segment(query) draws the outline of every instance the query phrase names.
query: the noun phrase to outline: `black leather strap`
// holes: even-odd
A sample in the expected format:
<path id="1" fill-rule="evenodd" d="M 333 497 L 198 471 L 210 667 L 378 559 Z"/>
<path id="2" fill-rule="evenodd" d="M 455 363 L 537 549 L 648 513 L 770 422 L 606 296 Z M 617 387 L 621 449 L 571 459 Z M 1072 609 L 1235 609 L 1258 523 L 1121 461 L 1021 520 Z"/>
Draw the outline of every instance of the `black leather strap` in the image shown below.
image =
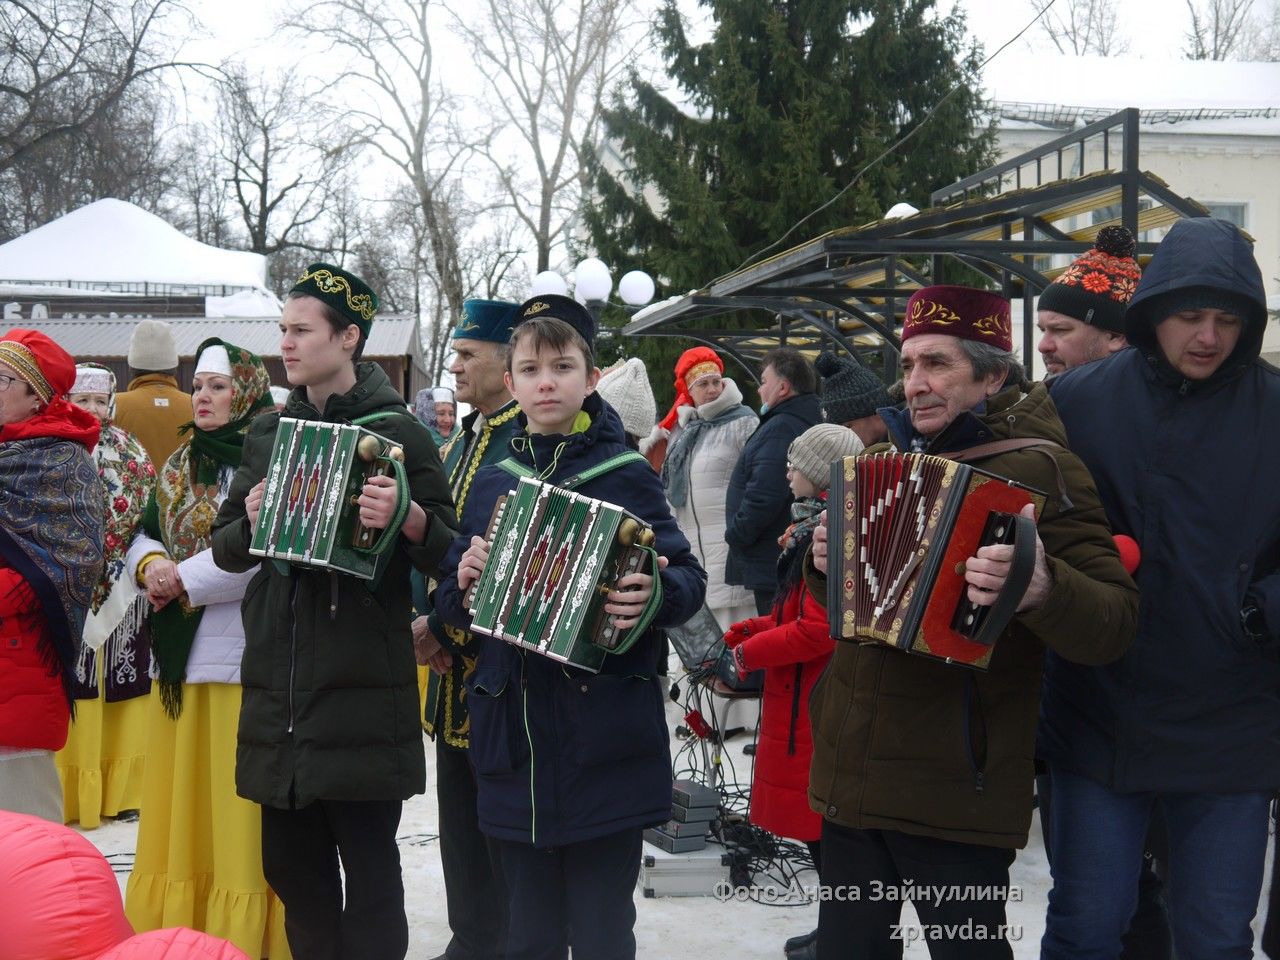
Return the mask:
<path id="1" fill-rule="evenodd" d="M 995 602 L 991 607 L 980 631 L 973 638 L 974 642 L 987 646 L 992 646 L 1014 616 L 1030 584 L 1035 569 L 1037 532 L 1035 522 L 1029 518 L 1019 515 L 1014 518 L 1013 553 L 1009 575 Z"/>

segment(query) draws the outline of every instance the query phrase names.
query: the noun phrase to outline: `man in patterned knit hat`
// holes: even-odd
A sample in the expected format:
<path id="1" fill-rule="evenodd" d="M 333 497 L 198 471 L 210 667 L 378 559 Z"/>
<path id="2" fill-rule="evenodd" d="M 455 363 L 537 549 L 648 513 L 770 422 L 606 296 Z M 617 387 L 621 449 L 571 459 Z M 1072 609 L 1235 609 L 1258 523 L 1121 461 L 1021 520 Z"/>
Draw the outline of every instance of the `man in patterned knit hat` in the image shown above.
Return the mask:
<path id="1" fill-rule="evenodd" d="M 1049 377 L 1112 355 L 1129 345 L 1124 333 L 1124 313 L 1142 275 L 1133 254 L 1136 245 L 1132 233 L 1122 226 L 1111 226 L 1101 229 L 1092 249 L 1075 260 L 1039 297 L 1036 323 L 1042 335 L 1037 346 Z M 1171 939 L 1162 881 L 1155 867 L 1167 864 L 1167 849 L 1162 818 L 1157 811 L 1153 816 L 1138 882 L 1138 905 L 1125 936 L 1121 960 L 1163 960 L 1171 955 Z M 1038 808 L 1047 857 L 1052 859 L 1052 842 L 1048 825 L 1051 805 L 1051 779 L 1038 763 L 1036 783 Z"/>
<path id="2" fill-rule="evenodd" d="M 1124 311 L 1142 275 L 1133 254 L 1136 246 L 1133 235 L 1125 227 L 1109 226 L 1100 230 L 1094 248 L 1075 260 L 1041 295 L 1037 307 L 1037 325 L 1042 335 L 1037 347 L 1041 355 L 1048 375 L 1053 376 L 1073 367 L 1105 357 L 1128 346 L 1124 331 Z"/>

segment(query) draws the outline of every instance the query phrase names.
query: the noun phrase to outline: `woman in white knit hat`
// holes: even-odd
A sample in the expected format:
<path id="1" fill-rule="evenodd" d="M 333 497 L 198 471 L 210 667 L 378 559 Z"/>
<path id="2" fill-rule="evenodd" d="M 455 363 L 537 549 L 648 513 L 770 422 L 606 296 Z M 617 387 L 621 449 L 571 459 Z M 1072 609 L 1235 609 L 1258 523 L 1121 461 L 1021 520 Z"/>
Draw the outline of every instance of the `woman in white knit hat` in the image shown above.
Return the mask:
<path id="1" fill-rule="evenodd" d="M 630 446 L 638 448 L 640 441 L 650 433 L 656 420 L 656 402 L 649 380 L 646 366 L 640 358 L 630 358 L 619 362 L 603 371 L 596 388 L 598 394 L 619 415 Z"/>
<path id="2" fill-rule="evenodd" d="M 413 412 L 428 429 L 443 463 L 446 477 L 451 478 L 454 471 L 464 452 L 466 444 L 457 411 L 456 395 L 452 388 L 440 386 L 421 389 L 415 396 Z"/>

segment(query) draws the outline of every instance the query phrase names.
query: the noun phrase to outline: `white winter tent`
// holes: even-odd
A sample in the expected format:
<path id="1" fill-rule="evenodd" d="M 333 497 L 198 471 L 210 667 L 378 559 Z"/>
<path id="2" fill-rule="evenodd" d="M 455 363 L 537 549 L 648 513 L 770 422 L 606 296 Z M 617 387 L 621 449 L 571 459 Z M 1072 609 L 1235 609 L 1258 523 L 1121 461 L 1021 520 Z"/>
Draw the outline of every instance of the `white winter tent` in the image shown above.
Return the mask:
<path id="1" fill-rule="evenodd" d="M 145 295 L 192 295 L 229 296 L 245 290 L 266 293 L 266 257 L 250 252 L 225 250 L 199 242 L 185 235 L 160 218 L 132 204 L 114 199 L 102 199 L 87 205 L 0 246 L 0 284 L 55 287 Z"/>

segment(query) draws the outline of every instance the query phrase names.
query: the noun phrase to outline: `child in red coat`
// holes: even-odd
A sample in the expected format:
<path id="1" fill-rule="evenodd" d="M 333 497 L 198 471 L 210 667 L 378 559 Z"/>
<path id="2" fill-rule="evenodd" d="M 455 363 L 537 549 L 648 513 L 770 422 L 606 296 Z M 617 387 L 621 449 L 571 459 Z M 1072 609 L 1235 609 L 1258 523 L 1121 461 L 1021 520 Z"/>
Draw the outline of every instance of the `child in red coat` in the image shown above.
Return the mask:
<path id="1" fill-rule="evenodd" d="M 808 798 L 809 771 L 812 749 L 808 704 L 811 691 L 834 651 L 825 609 L 809 592 L 802 577 L 803 560 L 825 503 L 832 461 L 862 452 L 863 444 L 856 434 L 842 425 L 824 423 L 813 426 L 794 440 L 788 450 L 787 478 L 794 496 L 791 524 L 779 541 L 782 551 L 778 564 L 779 586 L 772 613 L 733 624 L 724 635 L 740 677 L 760 668 L 765 670 L 761 719 L 751 791 L 750 822 L 774 834 L 806 842 L 818 868 L 821 817 L 810 809 Z M 812 947 L 810 936 L 793 938 L 786 943 L 788 956 L 804 956 L 803 951 Z"/>

